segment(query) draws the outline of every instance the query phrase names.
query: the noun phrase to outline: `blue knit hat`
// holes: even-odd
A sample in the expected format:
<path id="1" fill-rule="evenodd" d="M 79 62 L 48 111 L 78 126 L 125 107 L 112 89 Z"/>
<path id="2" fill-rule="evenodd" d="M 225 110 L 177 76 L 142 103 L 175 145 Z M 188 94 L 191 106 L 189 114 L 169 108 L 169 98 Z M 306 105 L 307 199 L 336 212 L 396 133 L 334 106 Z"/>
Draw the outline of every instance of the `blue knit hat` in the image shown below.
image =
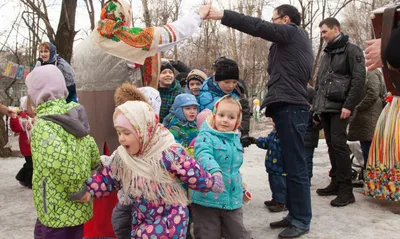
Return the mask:
<path id="1" fill-rule="evenodd" d="M 198 107 L 199 105 L 194 95 L 190 94 L 185 93 L 178 95 L 175 99 L 172 107 L 175 111 L 175 116 L 181 121 L 185 122 L 187 121 L 184 115 L 183 111 L 183 107 L 188 106 L 194 105 Z"/>

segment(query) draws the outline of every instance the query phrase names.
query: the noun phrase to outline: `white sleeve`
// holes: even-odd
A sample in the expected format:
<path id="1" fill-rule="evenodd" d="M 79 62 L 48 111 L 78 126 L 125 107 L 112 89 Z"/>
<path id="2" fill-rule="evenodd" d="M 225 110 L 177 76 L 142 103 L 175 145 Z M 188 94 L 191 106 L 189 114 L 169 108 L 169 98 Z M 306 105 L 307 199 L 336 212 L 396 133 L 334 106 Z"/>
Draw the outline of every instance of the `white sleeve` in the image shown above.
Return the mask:
<path id="1" fill-rule="evenodd" d="M 161 30 L 161 35 L 162 41 L 158 47 L 156 52 L 166 51 L 170 49 L 177 44 L 185 39 L 189 37 L 193 34 L 198 30 L 201 23 L 201 16 L 196 12 L 188 14 L 169 24 L 159 27 Z"/>

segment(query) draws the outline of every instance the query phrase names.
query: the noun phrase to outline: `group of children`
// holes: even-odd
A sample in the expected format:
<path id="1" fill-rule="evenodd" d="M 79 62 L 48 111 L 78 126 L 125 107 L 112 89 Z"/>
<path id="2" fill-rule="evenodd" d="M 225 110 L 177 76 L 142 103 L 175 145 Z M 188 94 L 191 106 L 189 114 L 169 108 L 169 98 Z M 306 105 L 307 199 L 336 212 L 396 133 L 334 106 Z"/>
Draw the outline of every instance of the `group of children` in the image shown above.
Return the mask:
<path id="1" fill-rule="evenodd" d="M 38 219 L 35 226 L 35 238 L 82 238 L 83 224 L 92 217 L 92 198 L 106 197 L 114 190 L 118 190 L 118 203 L 114 210 L 112 221 L 114 230 L 119 238 L 186 238 L 190 215 L 193 219 L 196 238 L 242 238 L 249 238 L 242 219 L 243 188 L 242 179 L 239 170 L 243 162 L 243 150 L 239 133 L 242 120 L 242 109 L 236 89 L 239 73 L 237 63 L 225 58 L 217 62 L 214 75 L 210 77 L 200 70 L 193 70 L 188 73 L 185 94 L 173 89 L 180 86 L 171 76 L 169 62 L 163 62 L 158 91 L 150 87 L 137 88 L 130 83 L 123 84 L 116 91 L 114 99 L 116 107 L 113 119 L 120 146 L 110 157 L 100 156 L 94 140 L 89 134 L 89 126 L 84 108 L 77 103 L 65 101 L 69 95 L 66 78 L 62 71 L 53 64 L 38 64 L 26 79 L 28 96 L 35 111 L 34 119 L 24 113 L 13 114 L 11 119 L 13 131 L 20 133 L 20 145 L 27 162 L 17 177 L 21 184 L 32 188 Z M 164 92 L 171 93 L 173 101 L 167 100 Z M 160 123 L 164 113 L 164 124 Z M 182 185 L 190 189 L 189 194 Z M 190 212 L 187 207 L 191 201 Z"/>
<path id="2" fill-rule="evenodd" d="M 187 230 L 193 221 L 195 238 L 249 238 L 242 219 L 242 207 L 245 189 L 239 170 L 243 162 L 243 144 L 240 139 L 240 134 L 243 111 L 238 88 L 239 72 L 237 64 L 232 59 L 221 58 L 216 61 L 214 74 L 210 77 L 198 69 L 191 70 L 186 77 L 185 93 L 182 93 L 181 82 L 175 79 L 174 68 L 169 61 L 162 61 L 159 90 L 149 87 L 136 88 L 132 83 L 125 83 L 116 90 L 114 97 L 116 107 L 113 119 L 120 146 L 111 157 L 101 156 L 101 162 L 93 139 L 88 135 L 89 127 L 84 109 L 75 102 L 68 103 L 67 99 L 77 99 L 67 86 L 67 78 L 59 68 L 42 60 L 49 58 L 45 56 L 26 80 L 28 94 L 36 110 L 36 118 L 30 118 L 24 111 L 17 116 L 14 112 L 10 120 L 13 131 L 20 134 L 20 148 L 26 162 L 16 178 L 23 185 L 33 189 L 38 218 L 34 235 L 69 235 L 64 238 L 80 238 L 84 223 L 92 216 L 90 199 L 104 197 L 117 189 L 119 202 L 114 209 L 112 220 L 114 232 L 118 238 L 186 238 L 192 236 Z M 264 202 L 271 212 L 285 211 L 286 180 L 280 155 L 279 137 L 274 129 L 266 138 L 249 138 L 247 145 L 254 144 L 267 151 L 265 164 L 269 177 L 272 199 Z M 315 130 L 315 122 L 310 120 L 310 134 L 317 134 L 319 129 Z M 312 175 L 312 154 L 308 163 L 311 179 Z M 21 102 L 21 109 L 26 110 L 26 96 Z M 42 44 L 41 53 L 46 51 L 47 44 Z M 77 150 L 81 156 L 73 155 Z M 32 174 L 36 175 L 32 184 Z M 91 169 L 96 172 L 90 176 Z M 33 172 L 32 156 L 35 168 Z"/>

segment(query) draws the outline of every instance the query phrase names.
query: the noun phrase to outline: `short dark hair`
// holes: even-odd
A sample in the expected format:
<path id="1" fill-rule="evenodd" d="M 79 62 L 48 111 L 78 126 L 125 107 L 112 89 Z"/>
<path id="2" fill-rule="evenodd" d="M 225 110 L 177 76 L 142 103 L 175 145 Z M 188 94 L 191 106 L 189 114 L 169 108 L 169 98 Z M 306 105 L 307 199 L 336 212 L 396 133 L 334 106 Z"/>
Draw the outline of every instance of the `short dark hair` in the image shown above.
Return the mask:
<path id="1" fill-rule="evenodd" d="M 275 8 L 275 9 L 280 17 L 287 16 L 288 16 L 293 23 L 299 26 L 301 21 L 301 16 L 297 8 L 291 5 L 287 4 L 283 4 Z"/>
<path id="2" fill-rule="evenodd" d="M 330 17 L 325 19 L 320 22 L 319 27 L 323 27 L 321 26 L 325 25 L 331 29 L 332 29 L 336 26 L 340 31 L 340 23 L 336 18 Z"/>

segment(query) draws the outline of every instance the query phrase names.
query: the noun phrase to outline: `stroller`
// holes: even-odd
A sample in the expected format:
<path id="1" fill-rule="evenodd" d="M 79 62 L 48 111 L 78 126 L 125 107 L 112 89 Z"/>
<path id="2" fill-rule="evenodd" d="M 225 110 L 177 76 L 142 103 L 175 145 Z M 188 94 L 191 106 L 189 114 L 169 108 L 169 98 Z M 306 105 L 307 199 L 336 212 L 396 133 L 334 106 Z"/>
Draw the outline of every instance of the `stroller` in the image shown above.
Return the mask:
<path id="1" fill-rule="evenodd" d="M 347 141 L 347 143 L 351 152 L 350 157 L 350 158 L 352 165 L 352 177 L 353 187 L 359 187 L 357 188 L 363 187 L 364 182 L 363 177 L 364 179 L 364 169 L 363 171 L 364 160 L 361 148 L 360 142 L 358 141 Z"/>

